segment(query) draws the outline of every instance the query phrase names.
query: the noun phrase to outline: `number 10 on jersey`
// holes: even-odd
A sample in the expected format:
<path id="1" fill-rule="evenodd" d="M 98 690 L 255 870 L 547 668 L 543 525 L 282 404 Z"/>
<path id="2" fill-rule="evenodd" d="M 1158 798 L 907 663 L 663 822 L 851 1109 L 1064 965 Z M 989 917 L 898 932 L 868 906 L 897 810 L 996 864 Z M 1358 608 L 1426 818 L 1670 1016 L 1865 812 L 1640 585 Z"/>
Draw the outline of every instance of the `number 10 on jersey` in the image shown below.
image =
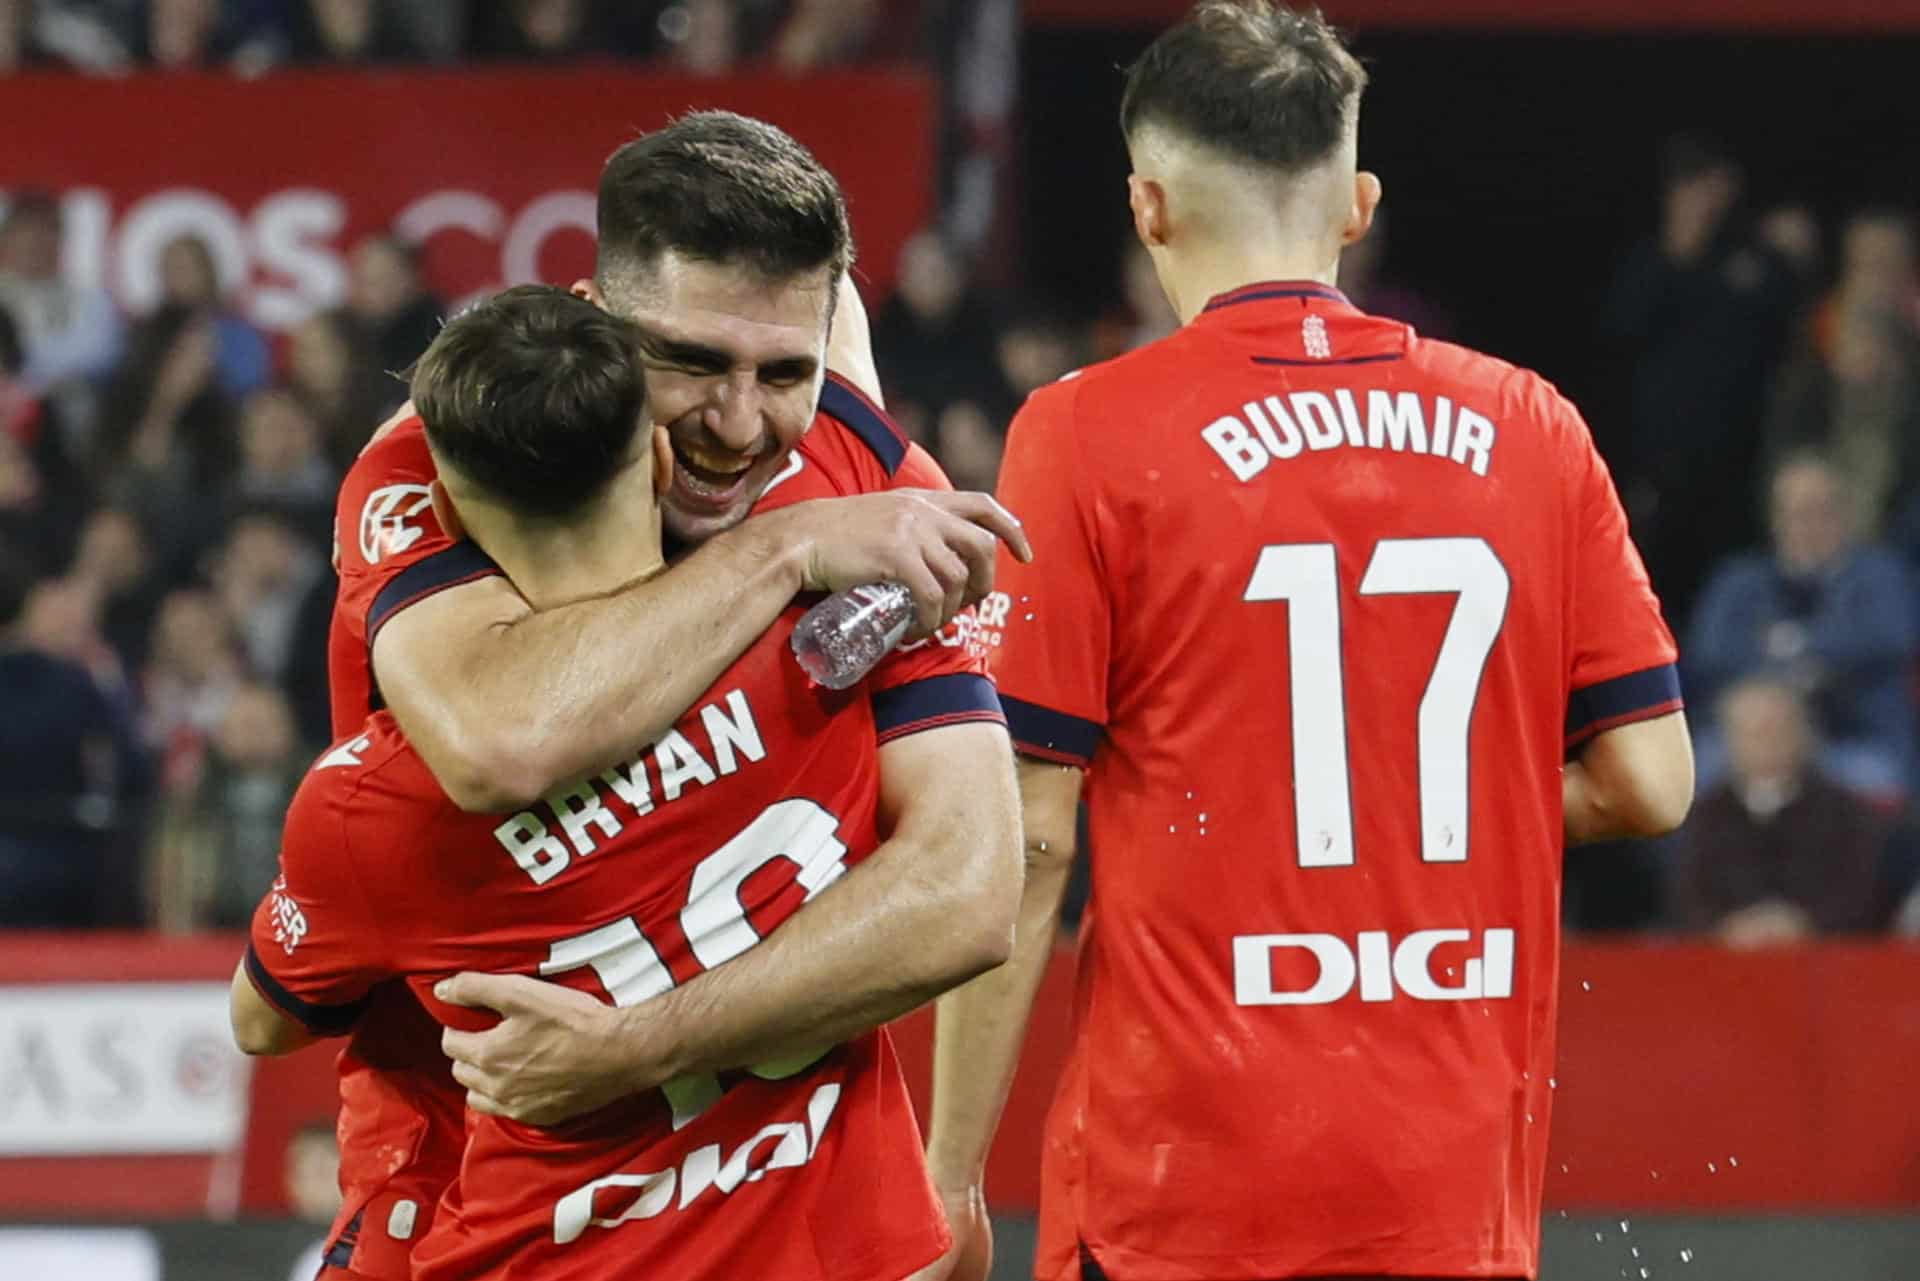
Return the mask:
<path id="1" fill-rule="evenodd" d="M 1511 579 L 1490 546 L 1479 537 L 1384 540 L 1377 544 L 1358 587 L 1361 597 L 1449 593 L 1457 599 L 1419 707 L 1417 726 L 1421 856 L 1427 862 L 1464 862 L 1468 853 L 1468 733 L 1486 662 L 1505 618 Z M 1301 867 L 1347 866 L 1355 862 L 1343 666 L 1341 598 L 1336 548 L 1330 543 L 1268 545 L 1262 548 L 1243 598 L 1249 602 L 1286 601 L 1288 606 L 1289 681 L 1292 693 L 1291 737 L 1298 860 Z"/>

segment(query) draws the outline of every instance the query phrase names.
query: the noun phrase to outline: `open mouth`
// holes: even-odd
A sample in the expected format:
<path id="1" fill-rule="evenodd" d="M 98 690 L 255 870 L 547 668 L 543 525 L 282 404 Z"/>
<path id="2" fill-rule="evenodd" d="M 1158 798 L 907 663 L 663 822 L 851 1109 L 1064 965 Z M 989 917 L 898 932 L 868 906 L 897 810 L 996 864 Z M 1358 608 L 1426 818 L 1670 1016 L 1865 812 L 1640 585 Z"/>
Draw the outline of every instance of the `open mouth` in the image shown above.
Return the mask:
<path id="1" fill-rule="evenodd" d="M 683 497 L 690 499 L 699 505 L 720 508 L 728 507 L 740 497 L 758 456 L 743 457 L 736 455 L 720 454 L 675 442 L 673 446 L 675 461 L 675 487 Z"/>

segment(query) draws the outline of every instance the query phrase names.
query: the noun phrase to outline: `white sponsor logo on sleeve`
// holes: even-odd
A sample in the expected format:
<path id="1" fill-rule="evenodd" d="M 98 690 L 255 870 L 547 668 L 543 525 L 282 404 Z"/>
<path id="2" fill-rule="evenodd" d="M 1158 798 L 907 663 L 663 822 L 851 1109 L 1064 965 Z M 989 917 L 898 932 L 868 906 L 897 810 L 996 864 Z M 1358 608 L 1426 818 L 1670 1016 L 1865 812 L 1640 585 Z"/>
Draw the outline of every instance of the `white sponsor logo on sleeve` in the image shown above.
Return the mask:
<path id="1" fill-rule="evenodd" d="M 430 487 L 414 484 L 400 484 L 381 488 L 371 495 L 362 510 L 359 528 L 359 547 L 364 560 L 369 565 L 377 564 L 384 556 L 400 554 L 418 542 L 426 533 L 421 517 L 431 512 L 432 501 Z"/>

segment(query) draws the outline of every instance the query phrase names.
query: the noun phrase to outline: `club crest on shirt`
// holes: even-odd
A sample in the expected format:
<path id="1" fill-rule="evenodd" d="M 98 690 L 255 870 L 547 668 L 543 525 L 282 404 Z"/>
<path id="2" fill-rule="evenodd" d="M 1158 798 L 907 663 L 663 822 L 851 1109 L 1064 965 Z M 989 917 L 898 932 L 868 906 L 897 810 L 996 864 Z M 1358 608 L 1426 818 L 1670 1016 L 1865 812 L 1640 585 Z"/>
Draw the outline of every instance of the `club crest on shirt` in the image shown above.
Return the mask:
<path id="1" fill-rule="evenodd" d="M 427 532 L 422 517 L 430 518 L 432 503 L 430 487 L 416 484 L 397 484 L 378 489 L 369 497 L 362 510 L 359 527 L 359 547 L 364 561 L 370 565 L 378 564 L 383 556 L 398 555 L 416 544 Z"/>

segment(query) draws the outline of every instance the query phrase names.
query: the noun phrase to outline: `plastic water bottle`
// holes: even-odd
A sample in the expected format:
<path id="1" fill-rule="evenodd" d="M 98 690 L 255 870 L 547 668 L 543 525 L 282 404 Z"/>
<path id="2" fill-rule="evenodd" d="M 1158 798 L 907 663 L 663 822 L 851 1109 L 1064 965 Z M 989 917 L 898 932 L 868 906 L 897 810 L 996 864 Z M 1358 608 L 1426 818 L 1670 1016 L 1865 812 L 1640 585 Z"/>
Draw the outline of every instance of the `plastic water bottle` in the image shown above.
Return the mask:
<path id="1" fill-rule="evenodd" d="M 912 594 L 900 583 L 889 581 L 850 587 L 819 602 L 802 616 L 791 636 L 790 645 L 803 671 L 817 684 L 833 690 L 845 690 L 858 682 L 901 641 L 915 617 Z"/>

